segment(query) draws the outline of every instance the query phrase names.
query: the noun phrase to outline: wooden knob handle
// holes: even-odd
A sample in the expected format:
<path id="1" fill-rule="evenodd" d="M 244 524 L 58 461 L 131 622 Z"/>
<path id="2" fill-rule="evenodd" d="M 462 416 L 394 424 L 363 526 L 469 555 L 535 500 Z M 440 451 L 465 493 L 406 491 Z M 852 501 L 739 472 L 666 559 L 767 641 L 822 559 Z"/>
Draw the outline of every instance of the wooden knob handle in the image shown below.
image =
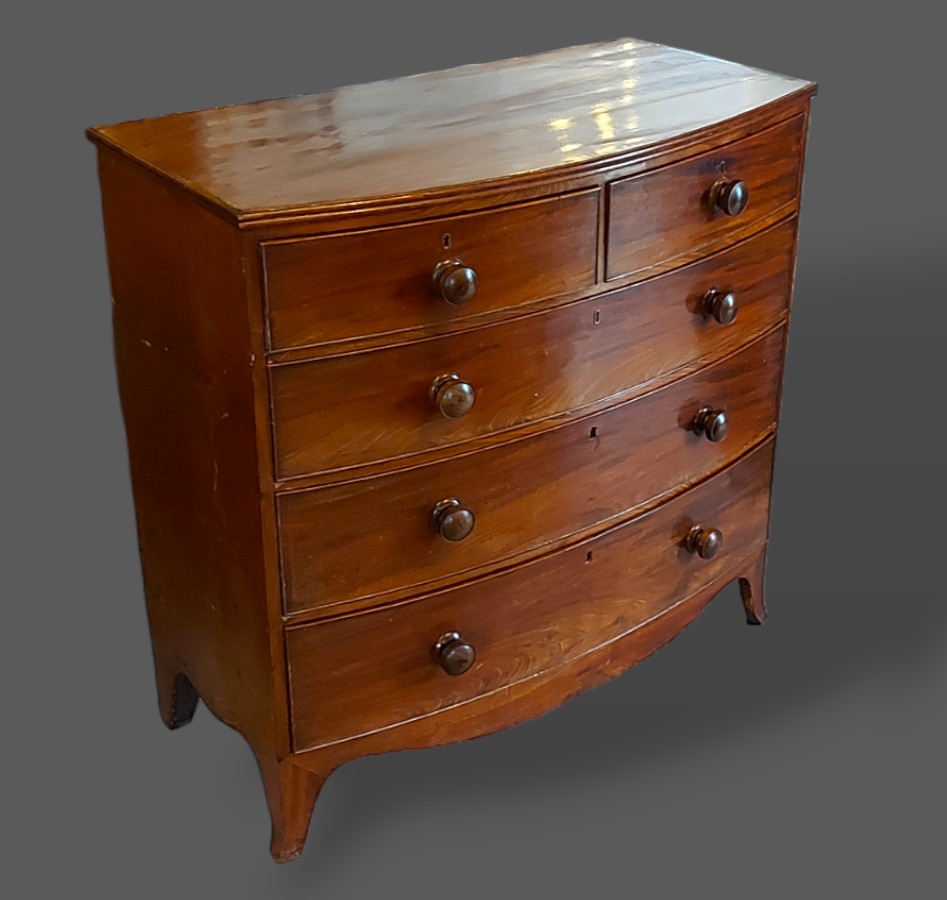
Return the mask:
<path id="1" fill-rule="evenodd" d="M 721 179 L 714 184 L 711 190 L 711 197 L 713 205 L 728 216 L 737 216 L 744 212 L 748 204 L 749 192 L 748 186 L 742 181 L 738 180 L 731 181 L 726 179 Z"/>
<path id="2" fill-rule="evenodd" d="M 438 376 L 431 385 L 429 389 L 429 398 L 431 402 L 446 418 L 457 418 L 464 415 L 473 407 L 476 397 L 476 393 L 472 385 L 463 379 L 456 372 Z"/>
<path id="3" fill-rule="evenodd" d="M 435 268 L 433 274 L 434 289 L 445 301 L 453 305 L 460 306 L 470 301 L 476 293 L 478 284 L 478 278 L 474 269 L 465 265 L 460 259 L 442 260 Z"/>
<path id="4" fill-rule="evenodd" d="M 730 325 L 735 321 L 738 311 L 738 305 L 736 295 L 731 292 L 720 291 L 713 289 L 704 294 L 703 307 L 704 313 L 712 318 L 721 325 Z"/>
<path id="5" fill-rule="evenodd" d="M 453 542 L 460 542 L 469 536 L 475 526 L 475 517 L 473 512 L 465 507 L 456 498 L 448 498 L 437 503 L 432 512 L 432 525 L 436 533 L 445 540 Z"/>
<path id="6" fill-rule="evenodd" d="M 475 648 L 464 640 L 458 632 L 451 632 L 442 636 L 435 645 L 434 652 L 437 662 L 448 675 L 458 676 L 468 671 L 475 661 L 476 657 Z"/>
<path id="7" fill-rule="evenodd" d="M 695 525 L 685 538 L 684 546 L 687 551 L 695 553 L 703 559 L 709 560 L 715 557 L 721 549 L 723 541 L 723 534 L 717 529 Z"/>
<path id="8" fill-rule="evenodd" d="M 729 422 L 725 410 L 715 410 L 710 407 L 703 407 L 697 414 L 691 424 L 694 432 L 705 437 L 713 443 L 719 443 L 726 438 L 729 428 Z"/>

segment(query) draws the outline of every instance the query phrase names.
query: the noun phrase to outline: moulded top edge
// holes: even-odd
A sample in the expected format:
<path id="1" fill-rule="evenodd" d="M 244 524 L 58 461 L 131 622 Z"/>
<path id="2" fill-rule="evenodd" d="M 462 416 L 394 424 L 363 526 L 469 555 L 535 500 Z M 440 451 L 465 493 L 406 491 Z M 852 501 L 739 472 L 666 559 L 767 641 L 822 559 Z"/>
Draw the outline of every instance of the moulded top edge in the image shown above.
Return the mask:
<path id="1" fill-rule="evenodd" d="M 88 129 L 90 139 L 111 147 L 180 184 L 236 218 L 264 218 L 370 202 L 382 198 L 402 198 L 442 192 L 455 186 L 497 181 L 551 171 L 593 169 L 763 107 L 798 93 L 813 94 L 816 85 L 708 56 L 633 39 L 624 39 L 309 94 L 165 116 Z"/>

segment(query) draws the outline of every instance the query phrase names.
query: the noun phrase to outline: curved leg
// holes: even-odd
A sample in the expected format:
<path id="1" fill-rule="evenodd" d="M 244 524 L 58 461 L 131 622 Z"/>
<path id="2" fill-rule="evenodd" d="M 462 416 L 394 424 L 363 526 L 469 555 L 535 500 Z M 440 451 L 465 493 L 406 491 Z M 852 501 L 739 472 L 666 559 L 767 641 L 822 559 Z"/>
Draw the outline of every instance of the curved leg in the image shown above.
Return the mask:
<path id="1" fill-rule="evenodd" d="M 193 718 L 199 699 L 197 692 L 188 678 L 174 667 L 156 660 L 156 677 L 160 714 L 166 726 L 170 729 L 176 729 L 189 723 Z"/>
<path id="2" fill-rule="evenodd" d="M 297 766 L 290 760 L 279 761 L 272 758 L 262 758 L 259 754 L 257 758 L 263 780 L 272 826 L 270 850 L 274 860 L 281 863 L 290 861 L 300 856 L 303 850 L 315 801 L 329 773 L 317 774 Z"/>
<path id="3" fill-rule="evenodd" d="M 764 583 L 766 552 L 765 545 L 758 555 L 750 564 L 750 570 L 748 574 L 740 577 L 739 584 L 747 618 L 748 624 L 761 625 L 765 620 L 767 615 L 764 594 Z"/>

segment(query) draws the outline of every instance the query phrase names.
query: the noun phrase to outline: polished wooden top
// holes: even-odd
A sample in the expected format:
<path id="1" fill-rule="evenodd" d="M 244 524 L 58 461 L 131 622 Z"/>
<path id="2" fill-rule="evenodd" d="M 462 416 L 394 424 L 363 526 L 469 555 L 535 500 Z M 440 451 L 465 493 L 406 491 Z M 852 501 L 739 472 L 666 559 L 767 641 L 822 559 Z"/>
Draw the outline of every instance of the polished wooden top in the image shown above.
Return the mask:
<path id="1" fill-rule="evenodd" d="M 294 211 L 315 212 L 387 198 L 415 195 L 559 168 L 582 171 L 626 159 L 720 121 L 736 117 L 790 95 L 812 93 L 815 85 L 710 57 L 629 38 L 306 95 L 179 114 L 89 129 L 89 138 L 118 149 L 240 218 Z"/>

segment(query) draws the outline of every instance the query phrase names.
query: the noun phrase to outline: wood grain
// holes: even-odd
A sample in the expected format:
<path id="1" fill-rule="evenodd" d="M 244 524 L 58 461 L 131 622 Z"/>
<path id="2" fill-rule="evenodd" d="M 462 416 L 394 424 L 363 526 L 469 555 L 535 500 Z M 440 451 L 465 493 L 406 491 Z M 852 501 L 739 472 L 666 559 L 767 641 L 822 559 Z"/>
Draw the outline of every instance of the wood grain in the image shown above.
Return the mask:
<path id="1" fill-rule="evenodd" d="M 793 203 L 796 197 L 805 123 L 804 116 L 797 116 L 787 122 L 695 158 L 643 175 L 611 183 L 608 188 L 606 247 L 606 278 L 611 279 L 653 267 L 708 245 L 719 246 L 732 239 L 735 233 Z M 749 189 L 749 204 L 741 215 L 730 217 L 714 208 L 711 202 L 711 188 L 720 178 L 744 181 Z"/>
<path id="2" fill-rule="evenodd" d="M 509 430 L 608 399 L 613 401 L 639 392 L 650 382 L 696 360 L 717 358 L 776 324 L 789 300 L 795 224 L 792 219 L 721 255 L 652 280 L 542 314 L 525 317 L 468 332 L 390 348 L 276 367 L 271 370 L 277 479 L 289 479 L 320 471 L 341 470 L 380 459 L 402 458 Z M 475 386 L 478 398 L 471 412 L 459 419 L 445 419 L 428 401 L 428 387 L 436 377 L 454 371 Z M 724 328 L 699 313 L 701 299 L 709 288 L 732 290 L 739 294 L 740 312 L 734 324 Z"/>
<path id="3" fill-rule="evenodd" d="M 751 577 L 765 551 L 765 544 L 754 549 L 746 559 L 732 562 L 718 577 L 687 596 L 679 598 L 660 614 L 577 658 L 479 698 L 441 710 L 437 714 L 413 719 L 396 726 L 312 750 L 299 752 L 292 757 L 294 763 L 315 773 L 326 774 L 347 761 L 368 755 L 398 750 L 426 748 L 475 738 L 498 731 L 551 712 L 571 699 L 620 675 L 672 640 L 691 624 L 722 589 L 737 578 Z"/>
<path id="4" fill-rule="evenodd" d="M 268 600 L 262 524 L 253 370 L 264 365 L 248 329 L 241 235 L 210 213 L 191 204 L 184 194 L 106 149 L 100 154 L 100 177 L 112 288 L 115 356 L 137 518 L 138 535 L 161 710 L 169 727 L 184 724 L 193 712 L 193 688 L 217 716 L 239 730 L 261 754 L 287 753 L 286 712 L 277 695 L 283 661 L 270 644 L 271 628 L 280 622 Z"/>
<path id="5" fill-rule="evenodd" d="M 378 198 L 400 198 L 407 194 L 453 192 L 477 182 L 530 176 L 551 169 L 580 172 L 634 157 L 655 146 L 698 134 L 701 129 L 800 94 L 812 94 L 815 85 L 695 53 L 632 39 L 626 39 L 307 95 L 175 115 L 90 129 L 90 137 L 115 147 L 180 184 L 236 220 L 299 209 L 326 211 Z"/>
<path id="6" fill-rule="evenodd" d="M 732 564 L 745 558 L 767 536 L 772 445 L 770 440 L 738 462 L 679 497 L 603 535 L 520 568 L 401 605 L 287 630 L 294 749 L 322 746 L 419 718 L 501 689 L 576 658 L 637 627 L 716 578 Z M 432 648 L 442 634 L 456 631 L 475 646 L 478 656 L 473 668 L 460 677 L 446 676 L 432 659 Z M 723 530 L 725 547 L 714 560 L 705 561 L 682 549 L 683 538 L 696 522 Z"/>
<path id="7" fill-rule="evenodd" d="M 372 334 L 390 334 L 416 327 L 464 321 L 469 317 L 590 287 L 595 283 L 598 192 L 584 193 L 490 211 L 395 227 L 303 240 L 264 243 L 263 248 L 271 348 L 294 348 Z M 479 284 L 476 296 L 464 306 L 451 306 L 432 291 L 432 274 L 439 261 L 458 257 L 477 272 Z"/>
<path id="8" fill-rule="evenodd" d="M 170 728 L 187 724 L 200 700 L 248 739 L 259 764 L 272 821 L 271 854 L 282 861 L 300 854 L 318 791 L 334 767 L 364 754 L 464 740 L 537 716 L 629 667 L 678 634 L 728 581 L 739 578 L 747 619 L 761 622 L 774 432 L 792 279 L 802 151 L 813 84 L 642 41 L 624 40 L 311 95 L 89 129 L 98 151 L 115 313 L 115 347 L 161 713 Z M 429 290 L 434 263 L 457 256 L 476 269 L 481 285 L 470 305 L 454 310 Z M 451 547 L 427 530 L 427 509 L 457 493 L 479 518 L 472 535 Z M 467 415 L 448 421 L 427 401 L 430 382 L 452 371 L 474 384 L 478 399 Z M 750 207 L 734 220 L 707 214 L 707 178 L 723 174 L 750 183 Z M 456 678 L 433 652 L 435 641 L 455 630 L 478 650 L 476 663 Z M 721 445 L 687 431 L 703 404 L 728 410 L 732 431 Z M 740 308 L 735 324 L 721 327 L 703 312 L 703 296 L 710 289 L 736 292 Z M 723 550 L 708 561 L 686 551 L 683 538 L 697 525 L 723 530 Z"/>
<path id="9" fill-rule="evenodd" d="M 756 557 L 754 562 L 739 580 L 739 585 L 748 623 L 754 625 L 760 625 L 765 622 L 767 615 L 765 600 L 765 568 L 767 547 L 765 544 L 761 551 Z"/>
<path id="10" fill-rule="evenodd" d="M 269 754 L 261 753 L 257 758 L 272 823 L 270 848 L 271 854 L 276 862 L 288 862 L 298 857 L 302 852 L 309 827 L 313 808 L 326 778 L 332 771 L 333 766 L 327 766 L 317 773 L 298 765 L 294 758 L 278 759 Z"/>
<path id="11" fill-rule="evenodd" d="M 278 496 L 285 610 L 291 614 L 313 609 L 328 611 L 360 599 L 377 603 L 381 593 L 410 591 L 507 565 L 550 544 L 621 517 L 681 485 L 696 483 L 741 455 L 775 425 L 777 394 L 782 367 L 783 329 L 778 329 L 718 363 L 658 391 L 571 424 L 459 458 L 381 476 Z M 459 498 L 477 517 L 473 533 L 460 543 L 441 540 L 430 527 L 430 512 L 438 501 L 449 496 Z M 726 411 L 731 426 L 725 441 L 715 444 L 695 434 L 690 424 L 705 404 Z"/>

